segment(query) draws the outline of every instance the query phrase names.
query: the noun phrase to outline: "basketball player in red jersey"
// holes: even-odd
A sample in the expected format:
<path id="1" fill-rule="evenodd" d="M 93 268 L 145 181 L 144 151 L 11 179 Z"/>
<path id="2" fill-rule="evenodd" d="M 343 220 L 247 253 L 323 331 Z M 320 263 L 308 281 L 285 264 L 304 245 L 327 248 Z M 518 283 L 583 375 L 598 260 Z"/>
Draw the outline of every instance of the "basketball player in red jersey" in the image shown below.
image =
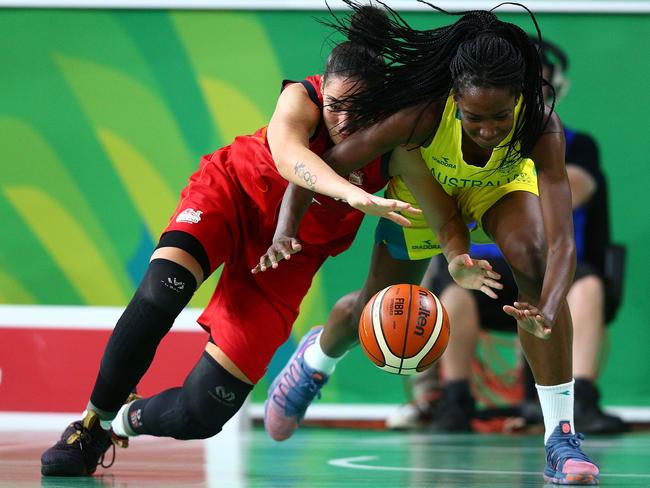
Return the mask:
<path id="1" fill-rule="evenodd" d="M 142 282 L 118 322 L 106 347 L 84 418 L 69 425 L 55 445 L 42 454 L 42 473 L 47 476 L 81 476 L 93 474 L 114 439 L 143 434 L 188 439 L 213 437 L 240 408 L 253 386 L 263 375 L 275 350 L 288 338 L 300 304 L 317 270 L 328 257 L 344 251 L 352 242 L 365 213 L 380 215 L 402 224 L 409 222 L 395 211 L 413 210 L 409 204 L 372 196 L 388 182 L 384 168 L 389 158 L 386 154 L 344 178 L 333 173 L 328 177 L 343 180 L 345 191 L 332 198 L 318 195 L 306 213 L 299 234 L 303 250 L 276 273 L 253 274 L 249 272 L 274 236 L 278 211 L 287 183 L 276 170 L 276 152 L 295 161 L 313 161 L 346 136 L 337 129 L 345 123 L 345 114 L 328 109 L 329 100 L 342 98 L 360 85 L 371 87 L 374 64 L 383 62 L 369 47 L 348 41 L 333 49 L 323 76 L 312 76 L 299 83 L 285 83 L 270 125 L 252 135 L 237 137 L 232 144 L 202 158 L 200 166 L 182 192 L 180 202 L 153 255 Z M 149 367 L 159 343 L 200 284 L 223 263 L 224 268 L 213 297 L 198 321 L 211 335 L 207 346 L 182 386 L 169 389 L 149 398 L 123 403 Z M 309 185 L 315 178 L 298 163 L 294 171 Z"/>

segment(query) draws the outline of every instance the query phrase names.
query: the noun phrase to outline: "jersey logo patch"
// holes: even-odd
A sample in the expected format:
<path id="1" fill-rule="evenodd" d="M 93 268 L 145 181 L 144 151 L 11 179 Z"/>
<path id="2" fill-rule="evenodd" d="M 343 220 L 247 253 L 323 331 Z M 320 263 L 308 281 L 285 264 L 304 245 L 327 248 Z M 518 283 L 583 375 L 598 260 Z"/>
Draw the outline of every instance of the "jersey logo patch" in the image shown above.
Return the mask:
<path id="1" fill-rule="evenodd" d="M 457 165 L 449 160 L 446 156 L 438 157 L 434 155 L 435 156 L 432 156 L 433 161 L 441 165 L 449 168 L 454 169 L 458 166 Z"/>
<path id="2" fill-rule="evenodd" d="M 199 210 L 195 210 L 191 208 L 189 208 L 182 211 L 176 218 L 176 222 L 181 223 L 183 222 L 193 224 L 198 223 L 201 219 L 201 215 L 203 212 Z"/>
<path id="3" fill-rule="evenodd" d="M 438 243 L 434 243 L 430 240 L 425 240 L 421 242 L 416 244 L 411 245 L 411 250 L 415 250 L 440 249 L 440 245 Z"/>

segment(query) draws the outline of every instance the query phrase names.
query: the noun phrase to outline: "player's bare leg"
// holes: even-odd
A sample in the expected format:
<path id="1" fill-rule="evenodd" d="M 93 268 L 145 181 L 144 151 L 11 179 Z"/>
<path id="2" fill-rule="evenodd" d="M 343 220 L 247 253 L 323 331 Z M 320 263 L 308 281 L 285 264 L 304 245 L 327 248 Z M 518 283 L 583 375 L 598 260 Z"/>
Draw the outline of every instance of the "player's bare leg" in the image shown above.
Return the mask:
<path id="1" fill-rule="evenodd" d="M 599 469 L 580 449 L 581 434 L 575 434 L 573 414 L 574 402 L 574 392 L 572 374 L 572 325 L 568 306 L 565 300 L 560 309 L 550 338 L 542 340 L 519 327 L 518 331 L 522 347 L 534 375 L 544 418 L 547 461 L 544 476 L 547 482 L 562 484 L 594 484 L 598 482 Z M 484 216 L 483 224 L 498 245 L 512 271 L 517 284 L 521 301 L 535 304 L 539 303 L 546 264 L 546 244 L 539 198 L 530 193 L 521 191 L 508 194 L 493 206 Z"/>
<path id="2" fill-rule="evenodd" d="M 392 258 L 386 244 L 376 244 L 374 246 L 366 282 L 361 290 L 349 294 L 339 300 L 329 315 L 321 337 L 320 344 L 324 352 L 330 357 L 341 357 L 349 350 L 358 344 L 358 323 L 363 309 L 372 296 L 387 286 L 402 283 L 420 284 L 429 263 L 429 259 L 409 261 Z"/>
<path id="3" fill-rule="evenodd" d="M 428 264 L 428 260 L 414 261 L 405 261 L 392 258 L 385 244 L 374 245 L 369 274 L 362 290 L 350 293 L 339 300 L 331 312 L 325 326 L 313 328 L 302 338 L 296 350 L 288 362 L 270 386 L 265 407 L 265 428 L 272 438 L 279 441 L 287 439 L 295 432 L 304 416 L 308 407 L 320 394 L 320 390 L 327 382 L 337 363 L 347 351 L 358 344 L 358 325 L 362 310 L 369 299 L 380 290 L 392 284 L 405 283 L 419 284 Z"/>

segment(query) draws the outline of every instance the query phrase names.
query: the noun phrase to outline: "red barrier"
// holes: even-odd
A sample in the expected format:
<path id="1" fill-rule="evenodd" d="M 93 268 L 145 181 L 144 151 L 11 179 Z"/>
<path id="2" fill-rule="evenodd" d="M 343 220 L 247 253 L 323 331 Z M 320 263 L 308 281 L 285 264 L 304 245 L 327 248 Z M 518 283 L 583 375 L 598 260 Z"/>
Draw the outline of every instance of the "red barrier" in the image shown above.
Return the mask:
<path id="1" fill-rule="evenodd" d="M 110 330 L 95 330 L 55 328 L 28 328 L 24 326 L 15 328 L 5 325 L 0 328 L 0 411 L 29 412 L 69 412 L 82 411 L 87 404 L 97 373 L 104 347 L 110 334 Z M 146 396 L 170 387 L 179 386 L 198 359 L 205 346 L 208 336 L 197 324 L 196 331 L 173 331 L 166 336 L 159 347 L 154 362 L 138 387 L 138 392 Z"/>

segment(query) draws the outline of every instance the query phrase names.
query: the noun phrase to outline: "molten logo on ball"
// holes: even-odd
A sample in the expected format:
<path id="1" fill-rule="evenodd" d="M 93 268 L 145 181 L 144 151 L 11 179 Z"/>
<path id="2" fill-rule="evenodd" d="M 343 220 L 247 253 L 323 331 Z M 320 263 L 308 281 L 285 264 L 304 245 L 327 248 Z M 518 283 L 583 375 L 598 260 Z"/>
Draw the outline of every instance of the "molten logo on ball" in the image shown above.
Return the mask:
<path id="1" fill-rule="evenodd" d="M 449 321 L 445 310 L 438 298 L 428 290 L 416 285 L 400 284 L 390 286 L 374 295 L 363 310 L 359 325 L 360 342 L 365 353 L 377 367 L 391 373 L 403 375 L 412 375 L 429 367 L 441 356 L 447 346 L 449 335 Z"/>
<path id="2" fill-rule="evenodd" d="M 424 335 L 425 331 L 425 327 L 427 323 L 428 318 L 430 315 L 431 310 L 429 298 L 430 293 L 423 289 L 418 290 L 419 300 L 419 307 L 417 320 L 415 330 L 415 334 L 420 336 Z"/>

